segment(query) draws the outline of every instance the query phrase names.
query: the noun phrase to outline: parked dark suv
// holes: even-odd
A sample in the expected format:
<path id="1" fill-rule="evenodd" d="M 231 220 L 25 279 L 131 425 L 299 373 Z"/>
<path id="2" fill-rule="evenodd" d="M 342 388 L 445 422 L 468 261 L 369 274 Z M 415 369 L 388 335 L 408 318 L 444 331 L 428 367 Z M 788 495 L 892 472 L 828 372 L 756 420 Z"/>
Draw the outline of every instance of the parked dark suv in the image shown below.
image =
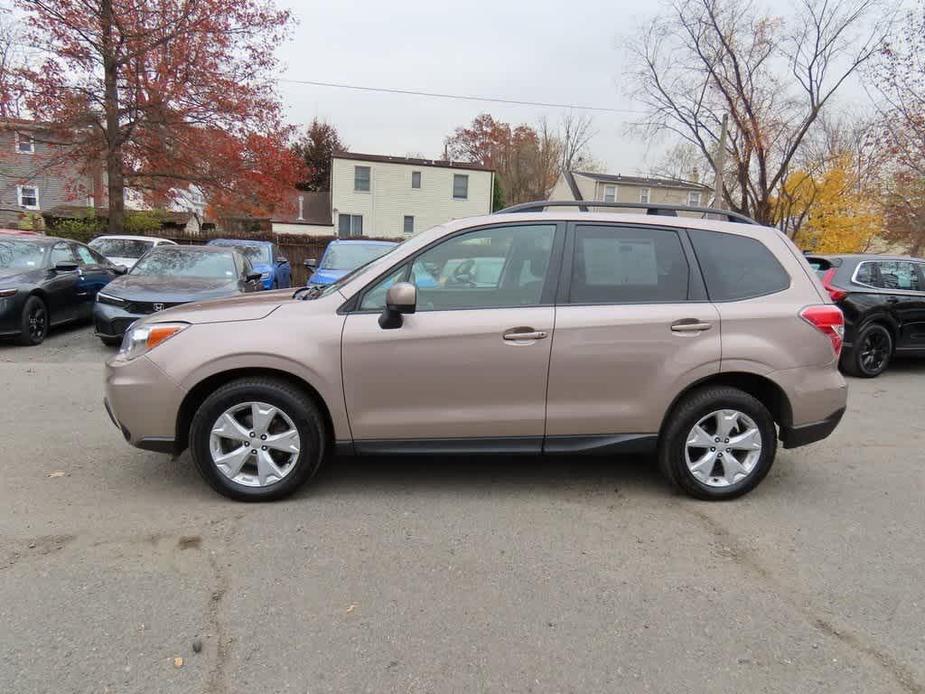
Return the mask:
<path id="1" fill-rule="evenodd" d="M 884 371 L 893 356 L 925 356 L 925 260 L 903 256 L 843 255 L 839 256 L 809 256 L 807 260 L 819 275 L 826 290 L 843 311 L 845 318 L 845 336 L 840 365 L 845 372 L 860 377 L 874 378 Z"/>

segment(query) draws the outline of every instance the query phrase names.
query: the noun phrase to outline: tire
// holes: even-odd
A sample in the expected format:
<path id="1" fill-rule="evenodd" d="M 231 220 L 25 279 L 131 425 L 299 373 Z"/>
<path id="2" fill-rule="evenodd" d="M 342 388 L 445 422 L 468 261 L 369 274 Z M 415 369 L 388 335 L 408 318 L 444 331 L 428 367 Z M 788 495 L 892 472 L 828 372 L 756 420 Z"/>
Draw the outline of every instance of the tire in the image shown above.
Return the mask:
<path id="1" fill-rule="evenodd" d="M 117 337 L 100 336 L 100 340 L 104 345 L 112 347 L 121 345 L 122 339 Z"/>
<path id="2" fill-rule="evenodd" d="M 34 346 L 42 343 L 47 335 L 49 324 L 49 313 L 45 303 L 39 296 L 30 296 L 24 304 L 21 316 L 20 333 L 18 339 L 19 345 Z"/>
<path id="3" fill-rule="evenodd" d="M 323 421 L 316 405 L 304 392 L 281 379 L 255 377 L 239 379 L 223 385 L 205 399 L 194 416 L 190 428 L 190 450 L 198 470 L 207 483 L 220 494 L 239 501 L 269 501 L 287 497 L 315 475 L 324 457 L 326 436 Z M 298 453 L 294 454 L 262 445 L 259 432 L 266 431 L 269 437 L 289 436 L 293 428 L 297 433 Z M 232 426 L 223 430 L 233 431 L 233 438 L 212 437 L 220 418 L 234 408 L 241 408 L 232 415 L 239 424 L 243 424 L 243 431 Z M 229 455 L 235 457 L 230 465 L 246 459 L 236 480 L 229 476 L 233 471 L 223 472 L 213 456 Z M 271 415 L 270 428 L 262 427 L 252 415 L 253 409 L 249 403 L 256 403 L 262 417 L 266 411 L 264 405 L 275 408 L 279 414 Z M 272 461 L 284 475 L 274 480 L 261 480 L 261 470 L 266 470 L 265 456 L 276 456 Z M 257 451 L 244 458 L 238 458 L 236 451 L 246 451 Z M 253 447 L 244 436 L 253 433 Z M 282 429 L 286 429 L 284 434 L 276 433 Z"/>
<path id="4" fill-rule="evenodd" d="M 893 353 L 894 342 L 892 332 L 884 325 L 880 323 L 872 323 L 863 327 L 859 332 L 852 348 L 842 354 L 840 365 L 843 371 L 853 376 L 864 378 L 873 378 L 878 376 L 887 368 Z"/>
<path id="5" fill-rule="evenodd" d="M 726 500 L 742 496 L 757 486 L 770 470 L 775 458 L 777 446 L 777 432 L 772 415 L 759 400 L 739 389 L 723 386 L 709 386 L 686 395 L 672 410 L 660 436 L 658 455 L 660 469 L 674 485 L 692 497 L 705 500 Z M 695 425 L 700 425 L 701 436 L 708 433 L 705 447 L 690 446 L 688 442 L 694 440 Z M 737 422 L 727 438 L 719 428 L 711 430 L 711 421 L 725 427 L 720 419 L 727 423 Z M 759 447 L 753 448 L 757 440 Z"/>

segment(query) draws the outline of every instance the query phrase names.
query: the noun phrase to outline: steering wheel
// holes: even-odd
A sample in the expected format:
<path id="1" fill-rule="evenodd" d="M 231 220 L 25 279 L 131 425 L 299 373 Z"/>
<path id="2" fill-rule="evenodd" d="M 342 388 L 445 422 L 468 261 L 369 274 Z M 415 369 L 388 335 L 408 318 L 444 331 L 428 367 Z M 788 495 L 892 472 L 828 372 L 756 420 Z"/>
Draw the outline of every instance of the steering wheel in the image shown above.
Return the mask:
<path id="1" fill-rule="evenodd" d="M 476 286 L 475 282 L 472 279 L 472 272 L 471 272 L 475 265 L 474 259 L 467 259 L 454 269 L 452 275 L 452 279 L 455 284 L 471 288 Z"/>

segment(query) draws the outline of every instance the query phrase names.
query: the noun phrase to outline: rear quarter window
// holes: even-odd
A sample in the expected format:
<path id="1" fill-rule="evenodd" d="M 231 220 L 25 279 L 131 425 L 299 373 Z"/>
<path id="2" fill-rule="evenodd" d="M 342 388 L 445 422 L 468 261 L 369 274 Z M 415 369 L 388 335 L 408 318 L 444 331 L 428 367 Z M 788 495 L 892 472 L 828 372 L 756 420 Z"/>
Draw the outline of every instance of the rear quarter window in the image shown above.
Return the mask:
<path id="1" fill-rule="evenodd" d="M 778 292 L 790 287 L 790 276 L 770 251 L 760 242 L 751 238 L 733 234 L 693 229 L 688 232 L 701 268 L 709 297 L 713 301 L 728 301 L 752 298 Z"/>

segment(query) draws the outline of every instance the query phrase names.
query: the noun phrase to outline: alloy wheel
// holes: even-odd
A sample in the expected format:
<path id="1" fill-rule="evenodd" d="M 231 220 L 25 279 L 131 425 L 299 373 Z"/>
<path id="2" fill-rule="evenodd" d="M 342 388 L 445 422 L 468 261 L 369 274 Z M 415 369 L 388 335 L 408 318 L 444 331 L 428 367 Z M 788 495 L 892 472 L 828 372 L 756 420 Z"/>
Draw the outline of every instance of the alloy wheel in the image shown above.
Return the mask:
<path id="1" fill-rule="evenodd" d="M 690 431 L 685 441 L 685 456 L 688 469 L 698 482 L 709 487 L 727 487 L 745 480 L 755 469 L 761 456 L 762 436 L 755 422 L 747 415 L 734 409 L 725 409 L 712 412 L 699 420 Z"/>
<path id="2" fill-rule="evenodd" d="M 36 305 L 30 312 L 27 318 L 29 336 L 34 341 L 41 341 L 45 336 L 47 329 L 47 314 L 45 308 L 41 305 Z"/>
<path id="3" fill-rule="evenodd" d="M 252 487 L 267 487 L 280 481 L 293 470 L 299 458 L 301 444 L 299 434 L 291 418 L 278 407 L 262 402 L 243 402 L 228 409 L 218 417 L 210 431 L 210 451 L 213 464 L 224 476 L 241 485 Z"/>
<path id="4" fill-rule="evenodd" d="M 883 369 L 890 352 L 890 341 L 888 336 L 885 332 L 879 330 L 873 330 L 866 335 L 861 347 L 860 354 L 860 363 L 864 370 L 869 373 L 877 373 Z"/>

